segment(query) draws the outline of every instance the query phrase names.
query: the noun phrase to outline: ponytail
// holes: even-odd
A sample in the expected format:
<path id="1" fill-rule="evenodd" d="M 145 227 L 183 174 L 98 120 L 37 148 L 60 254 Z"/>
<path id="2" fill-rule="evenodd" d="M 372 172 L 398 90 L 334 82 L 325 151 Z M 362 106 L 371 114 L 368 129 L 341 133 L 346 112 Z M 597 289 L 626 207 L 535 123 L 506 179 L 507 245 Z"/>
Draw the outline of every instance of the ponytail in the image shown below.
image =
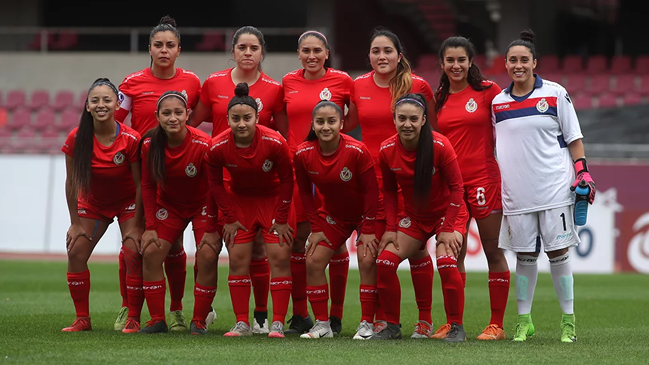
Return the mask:
<path id="1" fill-rule="evenodd" d="M 405 56 L 405 51 L 397 35 L 389 30 L 381 27 L 375 29 L 370 39 L 370 43 L 374 41 L 375 38 L 382 36 L 388 38 L 393 44 L 397 52 L 401 58 L 397 66 L 397 73 L 390 81 L 389 85 L 391 96 L 391 109 L 394 113 L 394 105 L 401 97 L 411 92 L 413 82 L 412 81 L 412 70 L 411 65 Z"/>
<path id="2" fill-rule="evenodd" d="M 165 166 L 165 152 L 168 138 L 166 133 L 162 127 L 159 124 L 158 126 L 148 131 L 142 139 L 143 143 L 146 139 L 150 138 L 148 160 L 147 162 L 150 174 L 156 183 L 163 183 L 166 175 Z"/>

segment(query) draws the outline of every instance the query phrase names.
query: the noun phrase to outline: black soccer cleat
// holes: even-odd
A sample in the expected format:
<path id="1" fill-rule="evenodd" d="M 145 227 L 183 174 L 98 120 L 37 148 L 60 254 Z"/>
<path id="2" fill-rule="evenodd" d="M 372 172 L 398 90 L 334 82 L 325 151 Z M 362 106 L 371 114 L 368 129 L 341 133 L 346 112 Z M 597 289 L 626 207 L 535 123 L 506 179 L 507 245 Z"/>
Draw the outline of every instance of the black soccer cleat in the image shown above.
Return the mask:
<path id="1" fill-rule="evenodd" d="M 310 316 L 308 316 L 305 318 L 298 315 L 293 315 L 293 317 L 288 321 L 289 329 L 285 331 L 285 334 L 303 334 L 308 332 L 314 325 L 314 323 Z"/>
<path id="2" fill-rule="evenodd" d="M 448 336 L 443 340 L 446 342 L 465 342 L 466 340 L 466 334 L 463 325 L 455 323 L 454 321 L 451 325 L 451 329 L 449 331 Z"/>
<path id="3" fill-rule="evenodd" d="M 160 320 L 154 323 L 153 320 L 147 322 L 147 326 L 141 329 L 140 329 L 139 333 L 149 334 L 162 333 L 166 333 L 168 332 L 168 328 L 166 323 L 164 320 Z"/>
<path id="4" fill-rule="evenodd" d="M 387 326 L 379 332 L 374 333 L 370 340 L 398 340 L 402 339 L 401 326 L 400 324 L 394 324 L 388 322 Z"/>
<path id="5" fill-rule="evenodd" d="M 340 318 L 333 316 L 329 316 L 330 324 L 334 337 L 340 334 L 342 330 L 342 323 Z"/>

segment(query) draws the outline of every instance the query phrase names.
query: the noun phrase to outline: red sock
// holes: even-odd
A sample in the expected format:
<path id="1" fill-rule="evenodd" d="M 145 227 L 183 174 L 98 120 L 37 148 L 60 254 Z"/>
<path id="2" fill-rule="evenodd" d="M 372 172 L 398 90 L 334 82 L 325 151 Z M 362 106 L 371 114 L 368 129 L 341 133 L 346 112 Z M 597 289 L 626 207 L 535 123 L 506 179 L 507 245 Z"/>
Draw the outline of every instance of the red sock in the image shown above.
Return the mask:
<path id="1" fill-rule="evenodd" d="M 466 287 L 466 272 L 460 272 L 460 275 L 462 279 L 463 285 L 463 287 Z"/>
<path id="2" fill-rule="evenodd" d="M 171 302 L 170 305 L 170 311 L 182 310 L 182 300 L 184 295 L 186 276 L 186 264 L 187 256 L 182 246 L 178 251 L 170 252 L 165 260 L 164 266 L 167 279 L 169 283 L 169 289 Z"/>
<path id="3" fill-rule="evenodd" d="M 292 288 L 293 314 L 298 315 L 305 318 L 309 316 L 308 311 L 306 289 L 307 285 L 306 262 L 306 258 L 304 253 L 291 253 L 291 261 L 290 265 L 293 283 Z"/>
<path id="4" fill-rule="evenodd" d="M 143 281 L 143 290 L 144 294 L 152 321 L 165 321 L 165 304 L 166 284 L 164 279 L 157 281 Z"/>
<path id="5" fill-rule="evenodd" d="M 377 290 L 377 295 L 376 308 L 375 321 L 387 321 L 385 312 L 383 309 L 383 308 L 380 303 L 380 299 L 378 295 L 378 288 Z"/>
<path id="6" fill-rule="evenodd" d="M 122 299 L 122 307 L 128 307 L 128 293 L 126 281 L 127 269 L 125 259 L 124 247 L 122 247 L 118 256 L 119 269 L 118 270 L 120 288 L 120 292 Z"/>
<path id="7" fill-rule="evenodd" d="M 77 317 L 89 317 L 89 303 L 90 281 L 90 276 L 89 269 L 78 273 L 67 273 L 67 281 L 71 297 L 74 304 Z"/>
<path id="8" fill-rule="evenodd" d="M 399 265 L 402 260 L 394 253 L 387 251 L 383 251 L 376 260 L 377 266 L 377 285 L 380 303 L 385 312 L 387 322 L 394 324 L 400 324 L 400 312 L 401 290 L 399 279 L 396 272 Z"/>
<path id="9" fill-rule="evenodd" d="M 432 324 L 432 307 L 433 273 L 434 273 L 432 260 L 429 254 L 425 257 L 417 260 L 410 260 L 410 269 L 417 305 L 419 312 L 419 319 Z"/>
<path id="10" fill-rule="evenodd" d="M 378 300 L 378 291 L 376 285 L 366 285 L 360 284 L 360 299 L 362 314 L 361 321 L 366 321 L 369 323 L 373 323 L 376 310 L 376 304 Z"/>
<path id="11" fill-rule="evenodd" d="M 270 291 L 272 296 L 273 318 L 273 322 L 278 321 L 284 323 L 286 316 L 291 295 L 293 283 L 291 276 L 281 277 L 272 278 L 270 282 Z"/>
<path id="12" fill-rule="evenodd" d="M 193 321 L 199 321 L 204 322 L 209 312 L 214 298 L 217 290 L 217 286 L 203 286 L 197 283 L 196 282 L 194 289 L 194 293 L 195 301 L 194 306 Z"/>
<path id="13" fill-rule="evenodd" d="M 232 304 L 233 310 L 235 314 L 237 322 L 242 321 L 249 325 L 250 325 L 249 318 L 249 305 L 251 290 L 251 280 L 249 275 L 237 276 L 230 275 L 228 278 L 228 282 Z"/>
<path id="14" fill-rule="evenodd" d="M 343 308 L 346 290 L 349 268 L 349 253 L 345 251 L 345 253 L 333 255 L 329 263 L 330 294 L 331 296 L 331 311 L 330 315 L 337 318 L 342 319 L 343 315 Z"/>
<path id="15" fill-rule="evenodd" d="M 255 305 L 255 312 L 266 312 L 268 300 L 270 281 L 270 269 L 267 256 L 263 258 L 259 259 L 252 258 L 250 266 L 250 274 L 252 282 Z"/>
<path id="16" fill-rule="evenodd" d="M 447 315 L 448 324 L 455 322 L 458 324 L 462 324 L 465 297 L 464 299 L 464 287 L 462 281 L 462 279 L 457 267 L 457 259 L 454 257 L 445 255 L 437 258 L 437 265 L 441 280 L 444 299 L 444 304 Z"/>
<path id="17" fill-rule="evenodd" d="M 129 307 L 128 317 L 136 318 L 140 318 L 144 301 L 142 269 L 142 256 L 138 253 L 132 251 L 125 247 L 122 247 L 122 252 L 124 256 L 124 260 L 126 267 L 126 285 L 128 300 L 128 309 Z"/>
<path id="18" fill-rule="evenodd" d="M 328 284 L 316 286 L 307 286 L 307 293 L 308 299 L 311 304 L 312 311 L 316 320 L 325 321 L 329 320 L 328 307 L 329 295 Z"/>
<path id="19" fill-rule="evenodd" d="M 503 328 L 503 321 L 509 293 L 510 285 L 510 274 L 509 270 L 504 272 L 499 272 L 495 273 L 489 272 L 489 282 L 488 284 L 489 288 L 491 311 L 491 317 L 490 324 L 496 324 L 498 327 Z"/>

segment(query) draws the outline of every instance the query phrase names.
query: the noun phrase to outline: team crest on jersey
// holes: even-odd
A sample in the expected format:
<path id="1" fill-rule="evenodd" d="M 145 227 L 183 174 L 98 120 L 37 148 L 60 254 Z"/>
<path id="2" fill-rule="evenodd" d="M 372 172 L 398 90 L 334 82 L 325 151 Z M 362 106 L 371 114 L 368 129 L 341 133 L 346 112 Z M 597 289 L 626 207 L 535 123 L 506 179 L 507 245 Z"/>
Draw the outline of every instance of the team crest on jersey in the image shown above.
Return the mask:
<path id="1" fill-rule="evenodd" d="M 256 98 L 255 100 L 257 105 L 258 112 L 261 112 L 263 108 L 263 103 L 261 99 L 260 98 Z"/>
<path id="2" fill-rule="evenodd" d="M 273 162 L 267 159 L 263 164 L 262 166 L 262 170 L 265 172 L 269 172 L 272 168 L 273 166 Z"/>
<path id="3" fill-rule="evenodd" d="M 545 98 L 543 98 L 537 103 L 536 107 L 539 112 L 544 113 L 548 110 L 549 106 Z"/>
<path id="4" fill-rule="evenodd" d="M 325 100 L 330 101 L 332 97 L 332 95 L 329 89 L 325 87 L 321 92 L 319 95 L 320 99 L 321 100 Z"/>
<path id="5" fill-rule="evenodd" d="M 159 220 L 163 220 L 167 219 L 168 215 L 168 213 L 166 209 L 164 208 L 160 208 L 156 213 L 156 218 Z"/>
<path id="6" fill-rule="evenodd" d="M 331 225 L 336 225 L 336 223 L 331 216 L 327 215 L 326 218 L 326 222 Z"/>
<path id="7" fill-rule="evenodd" d="M 466 111 L 470 113 L 472 113 L 476 111 L 478 107 L 478 105 L 476 101 L 472 98 L 470 98 L 467 102 L 465 106 Z"/>
<path id="8" fill-rule="evenodd" d="M 192 163 L 191 163 L 186 167 L 185 171 L 187 176 L 192 177 L 196 176 L 197 172 L 197 170 L 196 166 Z"/>
<path id="9" fill-rule="evenodd" d="M 341 180 L 345 182 L 347 182 L 351 180 L 352 178 L 352 172 L 346 167 L 344 167 L 341 172 L 340 175 Z"/>
<path id="10" fill-rule="evenodd" d="M 405 217 L 399 222 L 399 226 L 403 228 L 409 228 L 411 225 L 411 221 L 409 217 Z"/>
<path id="11" fill-rule="evenodd" d="M 123 153 L 121 151 L 119 152 L 117 152 L 114 156 L 113 161 L 116 165 L 120 165 L 125 162 L 125 157 Z"/>
<path id="12" fill-rule="evenodd" d="M 182 90 L 181 93 L 185 98 L 187 101 L 188 97 L 186 90 Z"/>

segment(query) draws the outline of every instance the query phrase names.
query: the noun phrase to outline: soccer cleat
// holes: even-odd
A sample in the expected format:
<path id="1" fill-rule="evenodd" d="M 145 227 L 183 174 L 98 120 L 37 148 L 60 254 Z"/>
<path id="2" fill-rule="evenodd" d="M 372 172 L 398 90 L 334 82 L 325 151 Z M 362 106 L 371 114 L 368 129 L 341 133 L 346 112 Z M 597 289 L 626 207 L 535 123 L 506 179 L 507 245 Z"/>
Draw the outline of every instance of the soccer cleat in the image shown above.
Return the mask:
<path id="1" fill-rule="evenodd" d="M 126 325 L 122 331 L 122 333 L 137 333 L 140 329 L 140 320 L 136 318 L 128 317 L 126 321 Z"/>
<path id="2" fill-rule="evenodd" d="M 455 322 L 453 322 L 447 336 L 444 340 L 446 342 L 465 342 L 466 340 L 466 334 L 464 328 L 462 324 L 458 324 Z"/>
<path id="3" fill-rule="evenodd" d="M 445 339 L 448 335 L 449 332 L 451 328 L 451 324 L 445 324 L 441 326 L 440 326 L 436 331 L 431 337 L 431 338 L 436 339 Z"/>
<path id="4" fill-rule="evenodd" d="M 163 320 L 156 320 L 158 321 L 151 319 L 153 320 L 151 320 L 147 322 L 147 326 L 139 330 L 139 333 L 150 334 L 163 333 L 167 333 L 168 331 L 168 327 L 165 321 Z"/>
<path id="5" fill-rule="evenodd" d="M 518 323 L 517 323 L 514 336 L 513 341 L 518 342 L 526 341 L 527 337 L 532 337 L 535 333 L 535 328 L 532 322 L 531 315 L 529 314 L 525 314 L 523 315 L 518 315 Z"/>
<path id="6" fill-rule="evenodd" d="M 128 315 L 128 307 L 122 307 L 119 312 L 116 320 L 114 324 L 114 330 L 117 331 L 122 331 L 125 327 Z"/>
<path id="7" fill-rule="evenodd" d="M 198 321 L 191 321 L 190 326 L 190 334 L 193 335 L 205 335 L 207 332 L 207 327 L 206 322 Z"/>
<path id="8" fill-rule="evenodd" d="M 268 320 L 264 319 L 262 323 L 259 323 L 257 319 L 253 319 L 253 328 L 252 330 L 254 334 L 268 334 L 269 332 Z"/>
<path id="9" fill-rule="evenodd" d="M 340 318 L 334 316 L 330 316 L 329 318 L 329 322 L 334 336 L 335 336 L 339 335 L 342 330 L 342 323 Z"/>
<path id="10" fill-rule="evenodd" d="M 562 330 L 561 342 L 570 343 L 576 342 L 577 340 L 575 328 L 575 318 L 574 314 L 562 314 L 561 330 Z"/>
<path id="11" fill-rule="evenodd" d="M 506 336 L 504 331 L 501 327 L 500 329 L 496 324 L 491 324 L 487 326 L 477 338 L 477 340 L 505 340 Z"/>
<path id="12" fill-rule="evenodd" d="M 380 332 L 387 327 L 387 321 L 382 320 L 378 320 L 374 322 L 373 327 L 373 332 L 376 333 Z"/>
<path id="13" fill-rule="evenodd" d="M 415 329 L 411 337 L 413 339 L 429 338 L 433 335 L 432 328 L 432 324 L 428 323 L 427 321 L 419 320 L 419 322 L 415 325 Z"/>
<path id="14" fill-rule="evenodd" d="M 185 320 L 184 316 L 181 310 L 177 310 L 169 313 L 169 330 L 174 332 L 176 331 L 180 332 L 181 331 L 187 331 L 188 329 Z"/>
<path id="15" fill-rule="evenodd" d="M 206 327 L 210 325 L 217 319 L 217 315 L 213 307 L 210 307 L 210 311 L 207 316 L 205 320 Z"/>
<path id="16" fill-rule="evenodd" d="M 63 332 L 75 332 L 88 331 L 92 330 L 91 320 L 90 317 L 78 317 L 73 323 L 71 326 L 62 329 Z"/>
<path id="17" fill-rule="evenodd" d="M 310 316 L 308 316 L 305 318 L 298 315 L 294 315 L 288 322 L 290 328 L 284 333 L 289 334 L 302 334 L 308 332 L 314 325 L 314 323 Z"/>
<path id="18" fill-rule="evenodd" d="M 285 338 L 284 333 L 284 324 L 279 321 L 275 321 L 271 324 L 268 336 L 270 338 Z"/>
<path id="19" fill-rule="evenodd" d="M 402 339 L 402 335 L 400 327 L 400 324 L 387 323 L 387 325 L 384 329 L 379 332 L 375 331 L 370 340 L 387 340 Z"/>
<path id="20" fill-rule="evenodd" d="M 327 338 L 331 338 L 334 336 L 332 327 L 330 321 L 322 321 L 316 320 L 315 325 L 311 328 L 309 332 L 301 335 L 300 338 L 310 339 Z"/>
<path id="21" fill-rule="evenodd" d="M 224 334 L 224 337 L 235 337 L 252 336 L 252 331 L 249 325 L 242 321 L 238 321 L 230 331 Z"/>
<path id="22" fill-rule="evenodd" d="M 366 321 L 362 321 L 359 325 L 357 329 L 357 331 L 353 337 L 354 340 L 367 340 L 371 338 L 374 333 L 374 328 L 373 324 L 369 323 Z"/>

